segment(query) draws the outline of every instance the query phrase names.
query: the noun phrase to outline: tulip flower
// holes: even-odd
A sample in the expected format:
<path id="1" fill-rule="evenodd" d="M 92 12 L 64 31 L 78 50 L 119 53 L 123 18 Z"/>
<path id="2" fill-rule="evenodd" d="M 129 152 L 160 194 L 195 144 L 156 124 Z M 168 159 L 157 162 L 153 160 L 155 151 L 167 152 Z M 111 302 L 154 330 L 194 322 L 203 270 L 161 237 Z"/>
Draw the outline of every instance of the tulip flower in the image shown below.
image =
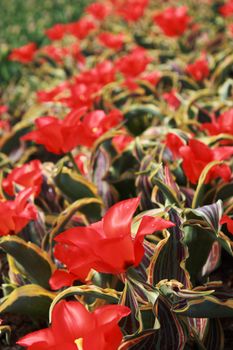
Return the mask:
<path id="1" fill-rule="evenodd" d="M 113 137 L 112 142 L 115 148 L 120 155 L 134 139 L 132 136 L 125 134 L 121 134 L 123 135 L 117 135 Z"/>
<path id="2" fill-rule="evenodd" d="M 122 47 L 124 43 L 124 36 L 122 33 L 118 34 L 114 34 L 106 32 L 102 32 L 98 37 L 98 38 L 102 45 L 104 45 L 104 46 L 114 50 L 120 50 Z"/>
<path id="3" fill-rule="evenodd" d="M 103 20 L 110 14 L 111 10 L 110 6 L 103 3 L 100 3 L 96 2 L 91 4 L 86 7 L 85 12 L 89 14 L 97 20 L 101 21 Z"/>
<path id="4" fill-rule="evenodd" d="M 233 16 L 233 0 L 229 0 L 226 4 L 222 5 L 219 9 L 219 12 L 222 16 L 227 17 Z"/>
<path id="5" fill-rule="evenodd" d="M 231 109 L 221 114 L 219 117 L 213 116 L 211 122 L 209 123 L 203 123 L 202 125 L 202 129 L 207 130 L 210 135 L 217 135 L 221 133 L 225 133 L 228 134 L 233 135 L 233 108 L 231 108 Z"/>
<path id="6" fill-rule="evenodd" d="M 172 133 L 168 133 L 166 136 L 165 143 L 168 148 L 169 148 L 172 153 L 174 157 L 174 159 L 176 159 L 180 158 L 180 156 L 179 149 L 186 144 L 184 142 L 179 136 L 175 135 L 177 134 Z"/>
<path id="7" fill-rule="evenodd" d="M 221 226 L 222 225 L 225 224 L 227 225 L 227 229 L 229 232 L 229 233 L 233 234 L 233 219 L 232 219 L 227 215 L 223 215 L 220 221 Z"/>
<path id="8" fill-rule="evenodd" d="M 183 161 L 182 166 L 185 174 L 192 184 L 196 184 L 204 168 L 211 162 L 215 160 L 219 160 L 219 161 L 227 159 L 232 156 L 233 152 L 233 147 L 216 147 L 212 149 L 200 141 L 199 140 L 191 139 L 188 145 L 181 146 L 179 149 L 179 153 Z M 206 183 L 213 179 L 220 177 L 225 181 L 229 181 L 231 174 L 231 170 L 228 165 L 224 164 L 214 166 L 210 171 L 206 179 Z"/>
<path id="9" fill-rule="evenodd" d="M 31 140 L 43 145 L 50 152 L 57 154 L 69 153 L 75 146 L 81 145 L 91 147 L 98 137 L 99 137 L 108 130 L 121 122 L 123 117 L 120 111 L 114 110 L 107 115 L 101 110 L 97 110 L 89 113 L 84 116 L 86 109 L 85 107 L 73 110 L 62 120 L 59 119 L 53 116 L 43 117 L 36 119 L 36 130 L 28 133 L 21 138 L 23 140 Z"/>
<path id="10" fill-rule="evenodd" d="M 176 90 L 175 91 L 174 89 L 169 92 L 165 93 L 162 94 L 164 95 L 162 95 L 164 99 L 167 103 L 171 109 L 175 110 L 178 109 L 181 103 L 180 99 L 178 98 Z"/>
<path id="11" fill-rule="evenodd" d="M 45 35 L 51 40 L 59 40 L 63 39 L 63 38 L 67 33 L 68 29 L 66 24 L 62 24 L 58 23 L 56 24 L 50 28 L 49 28 L 45 31 Z"/>
<path id="12" fill-rule="evenodd" d="M 142 73 L 144 72 L 147 66 L 152 60 L 152 58 L 148 56 L 148 54 L 146 50 L 142 48 L 138 47 L 137 47 L 128 54 L 122 57 L 116 61 L 116 66 L 118 70 L 119 71 L 127 78 L 133 78 L 137 77 Z"/>
<path id="13" fill-rule="evenodd" d="M 58 235 L 54 240 L 59 243 L 56 245 L 54 254 L 56 258 L 66 265 L 68 271 L 71 275 L 70 282 L 75 275 L 78 280 L 85 281 L 91 269 L 105 273 L 119 274 L 124 272 L 131 266 L 138 266 L 143 258 L 144 252 L 143 241 L 145 235 L 174 226 L 174 224 L 159 217 L 144 216 L 141 221 L 135 237 L 132 237 L 131 231 L 131 227 L 133 215 L 139 204 L 140 198 L 134 198 L 119 202 L 109 209 L 101 221 L 97 222 L 86 227 L 77 227 L 69 229 Z M 53 289 L 58 289 L 63 285 L 62 276 L 56 273 L 50 278 L 50 284 Z M 66 274 L 64 282 L 67 286 L 68 277 Z"/>
<path id="14" fill-rule="evenodd" d="M 183 6 L 179 7 L 171 7 L 167 8 L 153 17 L 154 21 L 160 28 L 166 36 L 171 37 L 178 37 L 182 35 L 186 30 L 191 19 L 187 14 L 187 7 Z"/>
<path id="15" fill-rule="evenodd" d="M 6 105 L 0 105 L 0 116 L 8 111 L 8 106 Z"/>
<path id="16" fill-rule="evenodd" d="M 209 70 L 208 61 L 206 60 L 207 59 L 203 57 L 197 60 L 192 64 L 187 65 L 186 70 L 187 73 L 196 81 L 202 81 L 209 76 L 210 71 Z"/>
<path id="17" fill-rule="evenodd" d="M 125 21 L 130 22 L 135 22 L 142 18 L 149 3 L 149 0 L 122 0 L 124 1 L 119 1 L 115 8 L 115 12 L 124 18 Z"/>
<path id="18" fill-rule="evenodd" d="M 36 190 L 32 188 L 27 188 L 19 193 L 14 200 L 0 201 L 0 236 L 11 234 L 17 234 L 28 224 L 30 220 L 35 220 L 37 217 L 37 211 L 34 205 L 28 201 L 31 196 Z"/>
<path id="19" fill-rule="evenodd" d="M 34 58 L 37 51 L 37 47 L 35 43 L 31 43 L 27 44 L 18 48 L 13 49 L 8 57 L 9 60 L 12 61 L 17 61 L 24 64 L 30 63 Z"/>
<path id="20" fill-rule="evenodd" d="M 122 340 L 123 336 L 118 323 L 122 318 L 127 316 L 130 312 L 130 308 L 120 305 L 108 305 L 102 306 L 91 312 L 90 312 L 80 303 L 76 301 L 66 301 L 62 300 L 53 308 L 51 326 L 29 334 L 20 339 L 17 343 L 19 345 L 25 347 L 29 350 L 103 350 L 117 350 Z"/>
<path id="21" fill-rule="evenodd" d="M 80 40 L 82 40 L 86 38 L 90 33 L 91 32 L 96 29 L 96 24 L 92 22 L 94 21 L 84 17 L 78 21 L 71 23 L 70 22 L 67 26 L 67 32 L 72 35 L 76 37 Z"/>
<path id="22" fill-rule="evenodd" d="M 11 196 L 13 196 L 15 192 L 14 189 L 14 184 L 20 185 L 24 188 L 28 188 L 32 187 L 35 191 L 36 196 L 40 193 L 42 182 L 42 166 L 40 161 L 38 160 L 34 160 L 32 161 L 14 169 L 9 173 L 7 177 L 3 180 L 2 185 L 5 192 Z"/>

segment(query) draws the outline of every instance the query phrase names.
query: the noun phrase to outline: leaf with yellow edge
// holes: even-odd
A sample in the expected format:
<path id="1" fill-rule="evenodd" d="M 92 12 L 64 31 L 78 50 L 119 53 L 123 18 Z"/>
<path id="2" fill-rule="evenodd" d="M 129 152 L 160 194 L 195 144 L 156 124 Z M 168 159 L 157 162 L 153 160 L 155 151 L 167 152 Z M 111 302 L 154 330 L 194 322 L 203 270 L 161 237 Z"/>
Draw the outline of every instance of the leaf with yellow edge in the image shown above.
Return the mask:
<path id="1" fill-rule="evenodd" d="M 205 181 L 209 172 L 214 166 L 223 164 L 223 161 L 219 161 L 215 160 L 217 161 L 210 162 L 203 170 L 199 178 L 198 184 L 193 198 L 192 204 L 192 208 L 194 209 L 201 205 L 201 203 L 204 192 Z"/>
<path id="2" fill-rule="evenodd" d="M 8 254 L 13 257 L 17 264 L 17 268 L 30 279 L 33 283 L 37 283 L 45 288 L 49 288 L 49 279 L 52 273 L 55 269 L 55 266 L 47 252 L 43 250 L 36 245 L 31 242 L 27 242 L 17 236 L 5 236 L 0 239 L 0 247 Z"/>
<path id="3" fill-rule="evenodd" d="M 99 199 L 95 198 L 84 198 L 76 201 L 66 208 L 58 217 L 52 230 L 50 234 L 50 243 L 51 243 L 54 236 L 61 232 L 65 226 L 74 214 L 78 211 L 84 211 L 84 207 L 90 206 L 94 204 L 98 205 L 100 208 L 103 202 Z"/>
<path id="4" fill-rule="evenodd" d="M 43 318 L 47 318 L 49 307 L 56 294 L 45 289 L 39 286 L 34 284 L 25 285 L 18 288 L 13 291 L 10 295 L 3 299 L 0 305 L 0 313 L 11 313 L 23 315 L 28 315 L 32 317 Z"/>
<path id="5" fill-rule="evenodd" d="M 74 286 L 66 289 L 58 294 L 51 304 L 49 314 L 50 312 L 50 319 L 51 321 L 52 312 L 55 305 L 61 300 L 74 295 L 92 297 L 99 299 L 103 299 L 109 302 L 114 304 L 118 304 L 120 295 L 120 293 L 113 289 L 107 288 L 103 289 L 94 285 L 83 285 L 81 286 Z"/>
<path id="6" fill-rule="evenodd" d="M 56 184 L 62 193 L 66 196 L 73 201 L 76 201 L 85 198 L 97 198 L 99 199 L 97 187 L 91 182 L 86 179 L 81 175 L 64 166 L 60 166 L 57 170 L 54 175 L 54 179 Z M 96 221 L 96 220 L 100 219 L 100 206 L 95 203 L 88 208 L 84 208 L 84 214 L 91 217 Z"/>

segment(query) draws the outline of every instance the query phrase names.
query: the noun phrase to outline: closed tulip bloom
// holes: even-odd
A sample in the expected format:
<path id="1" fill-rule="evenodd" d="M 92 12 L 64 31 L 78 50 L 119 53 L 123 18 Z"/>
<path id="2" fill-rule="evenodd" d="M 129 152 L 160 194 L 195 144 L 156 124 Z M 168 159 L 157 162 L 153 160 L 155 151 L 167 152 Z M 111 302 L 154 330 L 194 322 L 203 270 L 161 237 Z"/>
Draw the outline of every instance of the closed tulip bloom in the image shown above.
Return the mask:
<path id="1" fill-rule="evenodd" d="M 10 172 L 6 178 L 2 181 L 2 185 L 5 192 L 11 196 L 15 195 L 14 194 L 14 184 L 22 186 L 24 188 L 28 188 L 32 187 L 35 189 L 35 193 L 37 196 L 40 192 L 42 183 L 42 165 L 40 161 L 38 160 L 34 160 L 21 166 L 17 167 Z"/>
<path id="2" fill-rule="evenodd" d="M 80 303 L 76 301 L 65 301 L 63 300 L 55 305 L 52 314 L 52 321 L 50 327 L 29 334 L 20 339 L 17 343 L 21 346 L 25 347 L 29 350 L 103 350 L 117 350 L 121 342 L 123 336 L 117 322 L 130 313 L 130 309 L 121 305 L 108 305 L 97 308 L 94 312 L 90 312 Z"/>
<path id="3" fill-rule="evenodd" d="M 105 273 L 119 274 L 124 272 L 131 266 L 138 266 L 144 255 L 144 249 L 143 242 L 145 235 L 152 234 L 153 232 L 174 226 L 174 224 L 159 217 L 144 216 L 141 221 L 135 237 L 132 237 L 131 231 L 131 227 L 133 215 L 140 202 L 140 198 L 134 198 L 119 202 L 110 208 L 105 215 L 102 220 L 86 227 L 78 227 L 69 229 L 56 237 L 55 239 L 58 243 L 55 248 L 55 257 L 66 265 L 68 271 L 72 276 L 84 281 L 87 277 L 91 269 Z M 50 280 L 50 284 L 53 289 L 57 289 L 62 286 L 62 282 L 61 275 L 56 275 L 56 271 Z M 68 277 L 66 274 L 65 280 L 67 286 Z"/>

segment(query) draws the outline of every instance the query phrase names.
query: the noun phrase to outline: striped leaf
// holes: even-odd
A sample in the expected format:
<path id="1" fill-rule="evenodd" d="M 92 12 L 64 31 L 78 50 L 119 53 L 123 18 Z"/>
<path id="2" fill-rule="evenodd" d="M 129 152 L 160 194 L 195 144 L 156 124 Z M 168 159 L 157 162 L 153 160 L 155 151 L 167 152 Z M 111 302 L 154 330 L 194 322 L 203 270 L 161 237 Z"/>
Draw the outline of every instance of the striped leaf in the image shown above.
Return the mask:
<path id="1" fill-rule="evenodd" d="M 185 285 L 185 286 L 189 286 L 189 277 L 187 272 L 184 267 L 185 262 L 187 258 L 187 249 L 184 243 L 183 244 L 184 234 L 180 218 L 177 212 L 173 208 L 169 212 L 169 220 L 176 224 L 176 225 L 168 230 L 165 234 L 165 238 L 163 239 L 156 245 L 154 254 L 151 260 L 151 263 L 148 270 L 149 279 L 149 283 L 154 286 L 160 281 L 164 279 L 175 279 L 179 281 Z"/>
<path id="2" fill-rule="evenodd" d="M 29 285 L 21 286 L 13 291 L 9 296 L 1 301 L 0 308 L 0 313 L 12 313 L 22 315 L 27 315 L 31 317 L 35 317 L 40 318 L 47 319 L 50 305 L 56 294 L 51 292 L 37 285 L 31 284 Z"/>
<path id="3" fill-rule="evenodd" d="M 47 252 L 41 249 L 36 245 L 30 242 L 26 242 L 18 236 L 6 236 L 1 238 L 0 243 L 0 247 L 16 261 L 18 270 L 24 275 L 26 275 L 32 283 L 36 283 L 45 288 L 49 288 L 49 279 L 52 273 L 56 268 L 50 257 Z"/>

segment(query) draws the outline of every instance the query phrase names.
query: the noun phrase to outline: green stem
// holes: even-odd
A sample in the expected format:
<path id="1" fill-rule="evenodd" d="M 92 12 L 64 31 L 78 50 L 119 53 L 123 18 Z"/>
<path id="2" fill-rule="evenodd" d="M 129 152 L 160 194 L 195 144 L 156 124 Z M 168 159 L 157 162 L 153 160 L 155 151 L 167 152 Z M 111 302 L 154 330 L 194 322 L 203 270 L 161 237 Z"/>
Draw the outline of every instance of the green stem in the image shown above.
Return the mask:
<path id="1" fill-rule="evenodd" d="M 69 155 L 70 160 L 72 163 L 75 170 L 78 174 L 81 174 L 77 165 L 73 156 L 72 152 L 68 152 L 68 157 Z"/>

